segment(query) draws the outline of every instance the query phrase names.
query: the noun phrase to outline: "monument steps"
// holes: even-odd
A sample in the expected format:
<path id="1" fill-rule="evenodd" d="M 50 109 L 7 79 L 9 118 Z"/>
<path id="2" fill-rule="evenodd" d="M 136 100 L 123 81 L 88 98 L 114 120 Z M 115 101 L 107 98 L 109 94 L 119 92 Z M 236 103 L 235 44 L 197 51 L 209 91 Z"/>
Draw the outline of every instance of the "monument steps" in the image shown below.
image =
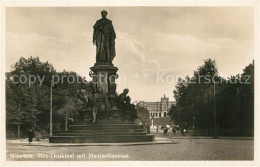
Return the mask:
<path id="1" fill-rule="evenodd" d="M 71 130 L 84 130 L 95 129 L 93 130 L 102 129 L 109 129 L 107 130 L 114 129 L 141 129 L 143 128 L 142 124 L 140 127 L 140 125 L 132 124 L 122 124 L 118 125 L 112 124 L 104 124 L 106 125 L 102 124 L 104 125 L 71 125 L 67 127 Z"/>
<path id="2" fill-rule="evenodd" d="M 73 133 L 69 132 L 67 133 L 63 132 L 65 133 L 60 133 L 57 135 L 62 136 L 94 136 L 92 135 L 99 136 L 115 135 L 145 135 L 148 133 L 144 132 L 106 132 L 100 133 L 102 132 L 83 133 Z"/>
<path id="3" fill-rule="evenodd" d="M 110 133 L 108 132 L 123 132 L 121 133 L 126 132 L 142 132 L 145 130 L 143 129 L 97 129 L 99 130 L 94 129 L 90 129 L 88 130 L 71 130 L 60 132 L 61 133 L 93 133 L 98 132 L 102 133 L 106 132 Z M 57 134 L 59 134 L 58 132 Z"/>
<path id="4" fill-rule="evenodd" d="M 96 124 L 90 124 L 89 121 L 71 124 L 68 127 L 68 131 L 64 131 L 56 134 L 53 136 L 49 138 L 51 144 L 52 143 L 94 143 L 92 142 L 99 143 L 104 143 L 127 142 L 136 142 L 153 141 L 154 139 L 154 135 L 148 134 L 144 131 L 144 129 L 143 125 L 132 123 L 134 122 L 128 123 L 122 123 L 121 120 L 116 120 L 116 124 L 109 121 L 106 125 L 103 121 L 103 124 L 100 124 L 101 121 Z"/>
<path id="5" fill-rule="evenodd" d="M 50 137 L 49 140 L 50 143 L 115 143 L 134 142 L 141 142 L 154 141 L 154 135 L 150 134 L 145 134 L 147 135 L 112 135 L 98 136 L 100 135 L 94 136 L 60 136 Z"/>
<path id="6" fill-rule="evenodd" d="M 135 122 L 133 121 L 118 119 L 106 119 L 102 120 L 98 120 L 97 123 L 98 124 L 102 125 L 105 124 L 135 124 Z M 88 123 L 87 121 L 86 119 L 86 121 L 76 122 L 71 123 L 71 125 L 76 125 L 81 124 L 88 125 L 90 124 L 90 120 Z"/>

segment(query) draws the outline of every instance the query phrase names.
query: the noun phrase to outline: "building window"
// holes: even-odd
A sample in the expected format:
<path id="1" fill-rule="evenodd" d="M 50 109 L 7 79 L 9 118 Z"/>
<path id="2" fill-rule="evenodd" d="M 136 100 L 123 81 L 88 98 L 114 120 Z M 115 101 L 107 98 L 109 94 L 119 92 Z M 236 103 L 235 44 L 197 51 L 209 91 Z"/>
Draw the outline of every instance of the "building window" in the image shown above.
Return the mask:
<path id="1" fill-rule="evenodd" d="M 159 117 L 161 117 L 161 113 L 159 113 Z"/>
<path id="2" fill-rule="evenodd" d="M 156 117 L 158 117 L 158 114 L 156 112 Z"/>
<path id="3" fill-rule="evenodd" d="M 166 117 L 166 112 L 164 112 L 164 117 Z"/>

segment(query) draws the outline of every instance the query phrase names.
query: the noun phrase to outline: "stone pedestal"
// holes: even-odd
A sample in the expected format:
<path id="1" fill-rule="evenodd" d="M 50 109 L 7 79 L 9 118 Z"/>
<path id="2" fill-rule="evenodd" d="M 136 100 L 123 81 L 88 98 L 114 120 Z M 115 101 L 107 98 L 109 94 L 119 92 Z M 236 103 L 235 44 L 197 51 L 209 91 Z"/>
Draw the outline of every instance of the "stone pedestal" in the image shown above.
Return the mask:
<path id="1" fill-rule="evenodd" d="M 108 65 L 104 64 L 106 65 L 96 65 L 90 68 L 91 70 L 90 75 L 93 79 L 93 83 L 95 84 L 95 89 L 97 89 L 100 85 L 101 89 L 102 87 L 103 93 L 110 93 L 110 94 L 114 93 L 115 89 L 114 87 L 115 85 L 115 79 L 118 77 L 116 73 L 118 70 L 118 68 L 110 64 Z"/>

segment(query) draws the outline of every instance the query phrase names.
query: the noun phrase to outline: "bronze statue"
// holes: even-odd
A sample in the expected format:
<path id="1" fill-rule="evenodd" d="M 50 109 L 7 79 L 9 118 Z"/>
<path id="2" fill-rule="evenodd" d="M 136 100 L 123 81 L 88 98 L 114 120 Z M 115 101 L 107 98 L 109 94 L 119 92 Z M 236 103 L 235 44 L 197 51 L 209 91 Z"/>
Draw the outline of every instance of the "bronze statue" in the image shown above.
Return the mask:
<path id="1" fill-rule="evenodd" d="M 113 60 L 116 54 L 115 51 L 115 40 L 116 36 L 112 23 L 112 21 L 106 18 L 107 14 L 107 11 L 103 10 L 101 13 L 102 19 L 96 21 L 95 25 L 93 26 L 94 30 L 93 37 L 93 46 L 95 43 L 96 47 L 96 62 L 99 63 L 112 63 Z"/>
<path id="2" fill-rule="evenodd" d="M 82 90 L 78 91 L 78 98 L 84 102 L 83 105 L 83 109 L 87 109 L 88 102 L 88 98 L 85 90 L 83 89 L 84 90 L 80 89 Z"/>
<path id="3" fill-rule="evenodd" d="M 107 112 L 111 111 L 111 106 L 109 101 L 108 98 L 107 94 L 103 92 L 102 86 L 101 88 L 99 85 L 95 94 L 95 96 L 99 104 L 99 107 L 101 111 L 105 111 Z"/>
<path id="4" fill-rule="evenodd" d="M 119 108 L 124 109 L 126 109 L 130 104 L 131 98 L 128 96 L 127 95 L 129 91 L 129 89 L 125 89 L 124 88 L 123 93 L 121 93 L 118 97 L 118 104 Z"/>
<path id="5" fill-rule="evenodd" d="M 95 123 L 96 121 L 96 120 L 98 105 L 96 98 L 90 91 L 86 93 L 84 89 L 84 91 L 82 90 L 80 90 L 78 94 L 78 96 L 83 102 L 84 100 L 84 104 L 83 109 L 87 109 L 87 107 L 90 107 L 92 112 L 93 118 L 93 122 L 91 123 Z"/>
<path id="6" fill-rule="evenodd" d="M 94 95 L 90 92 L 88 94 L 88 101 L 92 111 L 93 118 L 93 122 L 91 123 L 96 123 L 96 118 L 98 110 L 97 111 L 98 104 Z"/>
<path id="7" fill-rule="evenodd" d="M 129 91 L 129 89 L 125 89 L 124 88 L 123 93 L 121 93 L 118 97 L 118 104 L 119 108 L 124 110 L 124 117 L 126 118 L 133 119 L 133 120 L 138 118 L 138 116 L 136 108 L 134 104 L 131 104 L 131 98 L 128 96 L 127 95 Z"/>

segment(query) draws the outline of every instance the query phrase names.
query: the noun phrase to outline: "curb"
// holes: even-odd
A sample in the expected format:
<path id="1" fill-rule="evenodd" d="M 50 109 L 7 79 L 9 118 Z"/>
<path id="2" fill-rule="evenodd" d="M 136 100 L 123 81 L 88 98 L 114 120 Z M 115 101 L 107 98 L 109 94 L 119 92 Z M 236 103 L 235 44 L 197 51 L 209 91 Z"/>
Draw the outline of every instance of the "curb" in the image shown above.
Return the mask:
<path id="1" fill-rule="evenodd" d="M 172 141 L 161 141 L 147 142 L 125 143 L 46 143 L 24 144 L 21 146 L 37 146 L 54 147 L 63 147 L 80 146 L 125 146 L 142 145 L 150 145 L 167 144 L 176 144 L 176 142 Z"/>
<path id="2" fill-rule="evenodd" d="M 213 137 L 170 137 L 170 139 L 213 139 Z M 254 140 L 254 138 L 242 138 L 228 137 L 220 137 L 216 139 L 222 139 L 237 140 Z"/>

